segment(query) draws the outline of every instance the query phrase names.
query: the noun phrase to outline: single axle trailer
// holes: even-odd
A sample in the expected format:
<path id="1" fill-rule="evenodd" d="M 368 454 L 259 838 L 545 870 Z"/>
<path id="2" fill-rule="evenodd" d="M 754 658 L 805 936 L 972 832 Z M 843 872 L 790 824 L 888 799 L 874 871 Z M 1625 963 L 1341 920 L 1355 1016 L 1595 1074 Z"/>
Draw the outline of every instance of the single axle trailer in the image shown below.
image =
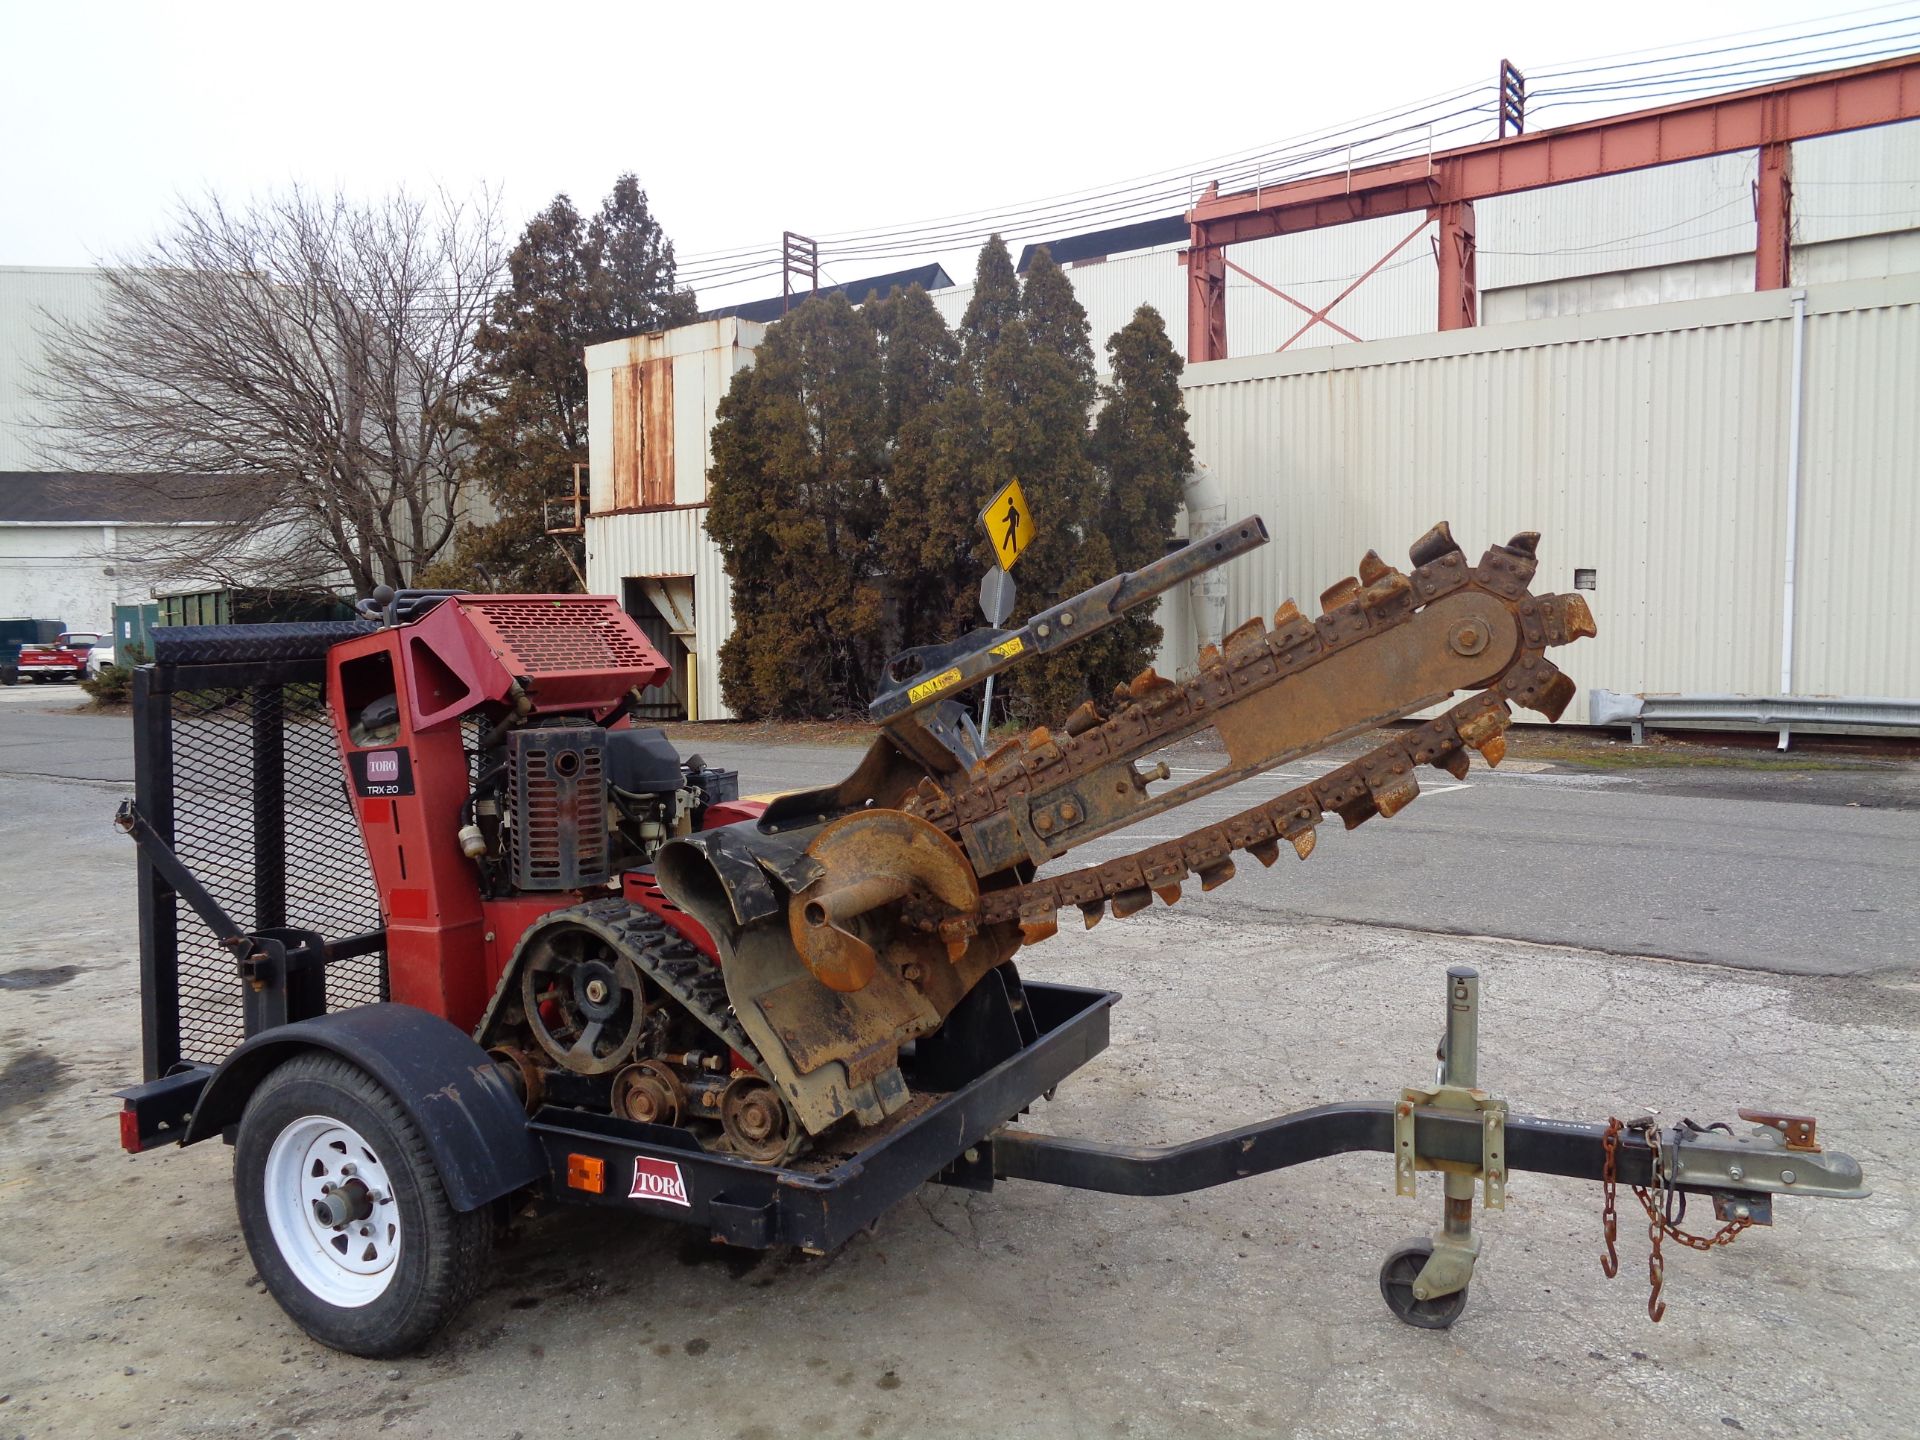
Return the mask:
<path id="1" fill-rule="evenodd" d="M 1812 1117 L 1750 1110 L 1743 1128 L 1511 1114 L 1478 1075 L 1479 976 L 1448 971 L 1434 1078 L 1380 1096 L 1315 1107 L 1173 1146 L 1143 1148 L 1028 1129 L 1021 1117 L 1105 1049 L 1118 992 L 1043 982 L 1011 957 L 1051 935 L 1056 906 L 1123 917 L 1197 873 L 1208 889 L 1231 877 L 1233 848 L 1270 863 L 1282 837 L 1304 858 L 1323 812 L 1355 825 L 1410 802 L 1412 762 L 1464 770 L 1468 747 L 1497 762 L 1507 698 L 1553 710 L 1566 699 L 1540 649 L 1592 631 L 1573 597 L 1529 598 L 1526 536 L 1469 570 L 1441 526 L 1416 545 L 1411 579 L 1371 556 L 1308 623 L 1289 605 L 1255 638 L 1244 626 L 1183 685 L 1143 675 L 1109 719 L 1087 710 L 1064 727 L 987 753 L 952 704 L 952 692 L 1097 629 L 1140 600 L 1265 539 L 1251 519 L 1029 620 L 896 661 L 873 707 L 881 738 L 846 783 L 761 804 L 739 800 L 736 780 L 631 725 L 629 699 L 666 672 L 629 620 L 591 597 L 384 596 L 364 622 L 164 629 L 134 683 L 136 793 L 117 818 L 138 845 L 144 1082 L 122 1092 L 121 1142 L 131 1153 L 220 1137 L 233 1146 L 240 1226 L 269 1291 L 316 1340 L 361 1355 L 415 1349 L 474 1293 L 497 1227 L 532 1206 L 620 1206 L 692 1225 L 722 1245 L 831 1251 L 925 1183 L 980 1190 L 1018 1181 L 1141 1196 L 1191 1192 L 1358 1150 L 1388 1154 L 1399 1194 L 1438 1171 L 1444 1203 L 1432 1235 L 1387 1255 L 1378 1282 L 1390 1312 L 1413 1326 L 1446 1327 L 1462 1313 L 1479 1251 L 1473 1206 L 1502 1207 L 1514 1171 L 1564 1175 L 1603 1186 L 1610 1258 L 1616 1186 L 1633 1188 L 1656 1236 L 1699 1247 L 1772 1223 L 1774 1198 L 1865 1196 L 1859 1165 L 1824 1147 Z M 1048 877 L 1041 865 L 1093 835 L 1489 680 L 1480 695 L 1262 810 L 1122 861 Z M 1231 747 L 1226 771 L 1172 792 L 1152 792 L 1131 757 L 1193 730 L 1213 722 Z M 1710 1204 L 1719 1228 L 1689 1236 L 1687 1198 Z M 1306 732 L 1272 719 L 1275 700 L 1312 712 Z"/>

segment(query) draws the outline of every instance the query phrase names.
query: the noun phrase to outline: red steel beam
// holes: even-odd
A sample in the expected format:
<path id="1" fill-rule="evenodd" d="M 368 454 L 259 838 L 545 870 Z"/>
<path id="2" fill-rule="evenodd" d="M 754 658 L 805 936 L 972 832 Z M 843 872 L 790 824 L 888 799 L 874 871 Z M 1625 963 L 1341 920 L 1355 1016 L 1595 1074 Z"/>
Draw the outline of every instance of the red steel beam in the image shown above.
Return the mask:
<path id="1" fill-rule="evenodd" d="M 1790 282 L 1791 236 L 1791 202 L 1790 145 L 1781 141 L 1761 147 L 1755 187 L 1756 227 L 1756 290 L 1785 288 Z"/>
<path id="2" fill-rule="evenodd" d="M 1204 195 L 1188 213 L 1192 251 L 1202 262 L 1189 270 L 1190 282 L 1219 271 L 1207 253 L 1232 244 L 1419 210 L 1433 210 L 1475 200 L 1920 118 L 1920 60 L 1919 54 L 1652 109 L 1241 192 Z M 1224 316 L 1189 316 L 1190 343 L 1224 336 Z M 1224 303 L 1224 285 L 1207 291 L 1208 304 Z M 1208 355 L 1193 345 L 1190 359 L 1221 358 L 1223 346 Z M 1202 286 L 1190 284 L 1190 300 L 1202 299 Z"/>
<path id="3" fill-rule="evenodd" d="M 1512 193 L 1920 118 L 1920 54 L 1866 66 L 1584 123 L 1339 173 L 1200 199 L 1186 218 L 1206 232 L 1205 244 L 1218 245 Z"/>

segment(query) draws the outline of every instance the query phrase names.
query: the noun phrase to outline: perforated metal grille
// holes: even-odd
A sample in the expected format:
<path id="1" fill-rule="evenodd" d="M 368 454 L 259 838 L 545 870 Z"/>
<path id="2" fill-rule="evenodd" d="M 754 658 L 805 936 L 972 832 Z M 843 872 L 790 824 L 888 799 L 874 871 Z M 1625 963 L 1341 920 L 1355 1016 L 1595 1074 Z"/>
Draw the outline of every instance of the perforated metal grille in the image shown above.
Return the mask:
<path id="1" fill-rule="evenodd" d="M 346 795 L 336 747 L 317 683 L 196 690 L 171 695 L 173 844 L 176 853 L 239 926 L 249 929 L 288 926 L 319 931 L 331 940 L 378 929 L 381 921 L 364 847 Z M 181 1059 L 217 1063 L 243 1039 L 241 986 L 233 957 L 185 902 L 169 899 L 177 945 Z M 325 971 L 329 1010 L 381 1000 L 384 957 L 376 954 L 334 962 Z"/>
<path id="2" fill-rule="evenodd" d="M 516 673 L 533 676 L 572 671 L 595 671 L 654 668 L 661 663 L 632 622 L 611 599 L 600 597 L 564 597 L 552 599 L 481 598 L 462 601 L 469 615 L 488 627 L 517 660 Z"/>
<path id="3" fill-rule="evenodd" d="M 606 821 L 605 732 L 592 727 L 566 727 L 515 732 L 509 739 L 509 801 L 513 822 L 512 881 L 516 888 L 534 890 L 572 889 L 608 879 L 609 839 Z"/>

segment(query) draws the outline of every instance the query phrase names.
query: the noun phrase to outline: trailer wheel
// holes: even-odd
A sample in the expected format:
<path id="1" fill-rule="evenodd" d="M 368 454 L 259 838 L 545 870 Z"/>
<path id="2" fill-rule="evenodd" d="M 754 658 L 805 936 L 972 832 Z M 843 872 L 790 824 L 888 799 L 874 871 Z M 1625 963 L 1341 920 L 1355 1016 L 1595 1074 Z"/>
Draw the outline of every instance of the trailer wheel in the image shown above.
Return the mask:
<path id="1" fill-rule="evenodd" d="M 1389 1253 L 1379 1272 L 1379 1283 L 1382 1295 L 1393 1314 L 1404 1323 L 1418 1328 L 1443 1329 L 1450 1327 L 1464 1310 L 1467 1302 L 1467 1288 L 1427 1300 L 1417 1299 L 1413 1292 L 1414 1282 L 1434 1250 L 1430 1240 L 1418 1238 Z"/>
<path id="2" fill-rule="evenodd" d="M 413 1351 L 447 1323 L 477 1290 L 495 1233 L 489 1208 L 462 1213 L 450 1205 L 434 1161 L 416 1126 L 387 1092 L 366 1073 L 336 1056 L 307 1052 L 272 1070 L 253 1093 L 239 1125 L 234 1176 L 238 1214 L 249 1252 L 268 1290 L 291 1318 L 313 1338 L 332 1348 L 371 1358 Z"/>

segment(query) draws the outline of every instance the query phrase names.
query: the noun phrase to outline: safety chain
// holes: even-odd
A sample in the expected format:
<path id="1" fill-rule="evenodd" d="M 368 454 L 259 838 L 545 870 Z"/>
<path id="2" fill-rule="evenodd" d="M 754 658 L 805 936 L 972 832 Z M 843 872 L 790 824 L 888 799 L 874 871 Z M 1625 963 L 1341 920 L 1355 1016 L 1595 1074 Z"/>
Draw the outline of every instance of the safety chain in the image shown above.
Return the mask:
<path id="1" fill-rule="evenodd" d="M 1650 1245 L 1648 1314 L 1654 1324 L 1663 1320 L 1667 1307 L 1661 1298 L 1664 1285 L 1665 1260 L 1662 1247 L 1667 1238 L 1700 1252 L 1729 1244 L 1754 1222 L 1749 1218 L 1730 1220 L 1710 1236 L 1696 1235 L 1682 1228 L 1686 1210 L 1686 1194 L 1678 1190 L 1662 1162 L 1660 1132 L 1651 1119 L 1638 1120 L 1629 1125 L 1612 1116 L 1603 1137 L 1603 1231 L 1607 1248 L 1600 1265 L 1609 1280 L 1618 1274 L 1616 1191 L 1618 1142 L 1623 1130 L 1643 1131 L 1650 1150 L 1653 1186 L 1632 1188 L 1647 1216 Z M 1684 1119 L 1681 1124 L 1697 1131 L 1710 1128 L 1732 1132 L 1724 1123 L 1704 1128 Z"/>
<path id="2" fill-rule="evenodd" d="M 1619 1266 L 1617 1250 L 1616 1169 L 1618 1138 L 1624 1126 L 1618 1118 L 1611 1118 L 1603 1139 L 1604 1162 L 1603 1173 L 1603 1232 L 1607 1249 L 1600 1263 L 1604 1276 L 1609 1279 L 1617 1277 Z"/>

